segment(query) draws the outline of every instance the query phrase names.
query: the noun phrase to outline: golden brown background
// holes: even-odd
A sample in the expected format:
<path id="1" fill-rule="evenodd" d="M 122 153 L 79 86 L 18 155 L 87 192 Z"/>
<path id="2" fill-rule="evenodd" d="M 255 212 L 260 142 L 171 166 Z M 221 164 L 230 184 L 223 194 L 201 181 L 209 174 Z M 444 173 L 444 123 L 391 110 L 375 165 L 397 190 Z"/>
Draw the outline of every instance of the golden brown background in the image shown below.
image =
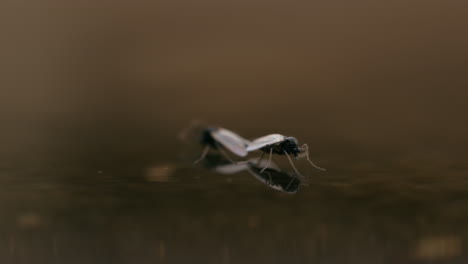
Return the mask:
<path id="1" fill-rule="evenodd" d="M 2 4 L 2 69 L 1 109 L 3 157 L 34 160 L 52 153 L 54 157 L 71 155 L 73 151 L 88 157 L 103 151 L 118 158 L 128 159 L 133 155 L 159 157 L 173 153 L 177 132 L 195 118 L 230 128 L 249 138 L 275 132 L 296 136 L 315 147 L 317 155 L 341 157 L 347 151 L 345 160 L 358 153 L 367 153 L 402 163 L 437 161 L 446 163 L 458 159 L 465 163 L 468 128 L 467 116 L 468 52 L 468 4 L 462 1 L 166 1 L 13 1 Z"/>

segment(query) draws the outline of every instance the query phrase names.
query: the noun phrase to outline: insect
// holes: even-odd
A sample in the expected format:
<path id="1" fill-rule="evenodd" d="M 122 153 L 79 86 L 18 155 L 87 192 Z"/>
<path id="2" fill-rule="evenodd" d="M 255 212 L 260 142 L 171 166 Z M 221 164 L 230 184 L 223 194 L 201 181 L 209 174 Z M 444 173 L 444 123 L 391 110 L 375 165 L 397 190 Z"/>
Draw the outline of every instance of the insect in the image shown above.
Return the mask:
<path id="1" fill-rule="evenodd" d="M 205 128 L 202 132 L 201 141 L 200 143 L 205 146 L 202 153 L 201 157 L 193 163 L 195 164 L 199 162 L 205 158 L 208 153 L 210 149 L 214 149 L 218 150 L 230 161 L 233 163 L 235 162 L 224 152 L 223 147 L 236 155 L 240 157 L 244 157 L 248 155 L 247 147 L 250 142 L 237 134 L 231 131 L 224 128 L 218 127 L 211 127 Z"/>
<path id="2" fill-rule="evenodd" d="M 265 153 L 269 153 L 269 157 L 267 165 L 263 168 L 261 172 L 267 169 L 268 165 L 271 161 L 273 154 L 284 155 L 287 157 L 296 174 L 301 175 L 298 171 L 294 165 L 290 155 L 294 155 L 295 159 L 299 158 L 299 154 L 305 153 L 306 158 L 311 165 L 317 169 L 322 170 L 327 170 L 316 165 L 310 160 L 309 153 L 309 149 L 307 143 L 299 147 L 297 139 L 293 137 L 289 137 L 279 134 L 271 134 L 256 139 L 251 142 L 247 147 L 248 152 L 259 150 L 263 151 L 262 156 L 259 158 L 262 159 Z"/>

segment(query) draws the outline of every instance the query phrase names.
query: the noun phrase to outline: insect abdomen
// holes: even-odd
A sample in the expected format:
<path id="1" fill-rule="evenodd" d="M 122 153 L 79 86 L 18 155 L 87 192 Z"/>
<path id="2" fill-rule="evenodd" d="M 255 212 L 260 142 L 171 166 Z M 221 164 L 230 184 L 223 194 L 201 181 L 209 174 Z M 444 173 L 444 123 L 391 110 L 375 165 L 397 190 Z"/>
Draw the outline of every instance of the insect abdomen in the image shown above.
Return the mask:
<path id="1" fill-rule="evenodd" d="M 214 128 L 208 128 L 204 130 L 202 135 L 201 142 L 202 145 L 208 145 L 216 150 L 217 146 L 215 139 L 212 137 L 211 133 L 216 129 Z"/>

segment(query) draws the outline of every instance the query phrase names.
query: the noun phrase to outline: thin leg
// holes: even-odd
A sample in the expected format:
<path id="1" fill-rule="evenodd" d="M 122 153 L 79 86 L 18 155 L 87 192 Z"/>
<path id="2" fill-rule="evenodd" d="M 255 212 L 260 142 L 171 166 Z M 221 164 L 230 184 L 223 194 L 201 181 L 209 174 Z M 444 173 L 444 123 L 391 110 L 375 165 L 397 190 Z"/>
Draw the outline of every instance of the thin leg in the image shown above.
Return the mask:
<path id="1" fill-rule="evenodd" d="M 270 173 L 266 172 L 268 174 L 269 178 L 269 180 L 268 185 L 272 185 L 273 181 L 272 183 L 272 178 Z"/>
<path id="2" fill-rule="evenodd" d="M 326 171 L 326 169 L 318 166 L 313 163 L 310 159 L 309 154 L 309 149 L 307 144 L 304 144 L 301 148 L 305 150 L 306 156 L 307 161 L 314 167 L 319 170 Z"/>
<path id="3" fill-rule="evenodd" d="M 299 177 L 304 178 L 304 176 L 302 176 L 294 165 L 292 160 L 288 153 L 285 151 L 283 151 L 286 156 L 288 159 L 291 165 L 295 172 Z"/>
<path id="4" fill-rule="evenodd" d="M 269 157 L 267 164 L 260 172 L 261 173 L 267 168 L 270 166 L 271 161 L 272 157 L 272 153 L 273 149 L 271 147 Z"/>
<path id="5" fill-rule="evenodd" d="M 203 150 L 201 157 L 194 162 L 193 164 L 197 164 L 198 163 L 204 159 L 208 153 L 210 149 L 210 146 L 205 146 L 205 148 Z"/>
<path id="6" fill-rule="evenodd" d="M 290 181 L 287 186 L 286 185 L 285 191 L 289 191 L 288 190 L 291 184 L 296 178 L 292 177 Z"/>
<path id="7" fill-rule="evenodd" d="M 228 160 L 232 163 L 236 164 L 238 162 L 236 162 L 230 158 L 227 154 L 222 148 L 219 143 L 218 145 L 217 143 L 218 148 L 217 148 L 220 153 Z"/>
<path id="8" fill-rule="evenodd" d="M 262 152 L 262 154 L 258 160 L 257 159 L 256 165 L 259 165 L 265 154 L 265 152 Z"/>

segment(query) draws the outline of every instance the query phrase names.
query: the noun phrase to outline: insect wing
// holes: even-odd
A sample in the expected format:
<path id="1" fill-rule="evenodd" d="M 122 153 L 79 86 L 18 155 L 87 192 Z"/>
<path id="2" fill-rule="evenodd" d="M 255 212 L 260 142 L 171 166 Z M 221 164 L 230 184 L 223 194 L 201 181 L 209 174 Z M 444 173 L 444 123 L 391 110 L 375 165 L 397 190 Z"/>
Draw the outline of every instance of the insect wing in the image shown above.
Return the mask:
<path id="1" fill-rule="evenodd" d="M 283 135 L 279 134 L 272 134 L 262 137 L 258 138 L 254 140 L 248 145 L 247 150 L 248 151 L 254 151 L 262 148 L 268 145 L 274 144 L 279 142 L 283 141 L 285 137 Z"/>
<path id="2" fill-rule="evenodd" d="M 246 148 L 250 141 L 241 137 L 235 133 L 226 129 L 222 128 L 219 128 L 214 131 L 211 134 L 213 138 L 227 149 L 234 153 L 235 154 L 241 157 L 245 157 L 248 153 Z"/>

